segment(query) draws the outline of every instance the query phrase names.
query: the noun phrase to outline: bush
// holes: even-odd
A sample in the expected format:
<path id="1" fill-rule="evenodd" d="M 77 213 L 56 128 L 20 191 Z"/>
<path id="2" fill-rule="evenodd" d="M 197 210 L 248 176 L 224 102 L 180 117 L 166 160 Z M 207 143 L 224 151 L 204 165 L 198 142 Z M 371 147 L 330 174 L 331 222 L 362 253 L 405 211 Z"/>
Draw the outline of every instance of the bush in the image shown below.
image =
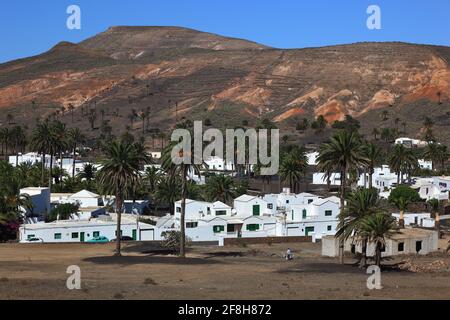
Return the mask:
<path id="1" fill-rule="evenodd" d="M 167 231 L 162 233 L 163 240 L 162 243 L 162 247 L 165 248 L 172 250 L 175 252 L 178 252 L 180 248 L 181 242 L 181 232 L 179 231 Z M 185 239 L 186 248 L 190 245 L 190 241 L 191 241 L 187 236 Z"/>
<path id="2" fill-rule="evenodd" d="M 396 202 L 399 198 L 403 198 L 404 199 L 408 202 L 418 202 L 422 201 L 417 191 L 406 185 L 401 185 L 392 190 L 390 195 L 389 198 L 389 202 L 392 203 L 396 203 Z"/>
<path id="3" fill-rule="evenodd" d="M 55 208 L 51 211 L 50 215 L 47 217 L 46 222 L 52 222 L 58 220 L 68 220 L 74 215 L 78 216 L 79 206 L 78 204 L 68 203 L 63 203 L 65 204 L 60 204 Z"/>

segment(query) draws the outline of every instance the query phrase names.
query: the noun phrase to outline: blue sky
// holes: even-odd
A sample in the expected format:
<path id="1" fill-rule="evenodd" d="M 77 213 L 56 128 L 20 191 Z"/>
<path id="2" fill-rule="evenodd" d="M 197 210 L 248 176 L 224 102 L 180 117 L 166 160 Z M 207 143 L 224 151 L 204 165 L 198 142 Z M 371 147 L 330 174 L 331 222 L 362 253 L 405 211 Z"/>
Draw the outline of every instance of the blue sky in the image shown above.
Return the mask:
<path id="1" fill-rule="evenodd" d="M 368 41 L 401 41 L 431 44 L 450 45 L 450 0 L 335 0 L 316 0 L 312 1 L 296 0 L 121 0 L 41 0 L 37 1 L 21 0 L 0 1 L 0 62 L 3 62 L 44 52 L 60 41 L 78 42 L 115 25 L 137 25 L 182 26 L 209 32 L 251 40 L 278 48 L 296 48 Z M 367 7 L 372 4 L 380 5 L 382 16 L 382 30 L 370 30 L 366 27 Z M 81 7 L 82 30 L 67 30 L 66 25 L 67 16 L 66 8 L 73 3 Z"/>

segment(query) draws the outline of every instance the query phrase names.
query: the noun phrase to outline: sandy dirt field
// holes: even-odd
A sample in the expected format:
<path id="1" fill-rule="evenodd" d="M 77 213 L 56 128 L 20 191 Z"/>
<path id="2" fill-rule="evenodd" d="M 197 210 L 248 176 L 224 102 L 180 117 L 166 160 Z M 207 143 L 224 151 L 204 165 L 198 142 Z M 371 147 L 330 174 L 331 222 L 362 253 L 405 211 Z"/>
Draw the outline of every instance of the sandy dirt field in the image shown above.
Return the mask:
<path id="1" fill-rule="evenodd" d="M 442 252 L 423 257 L 407 257 L 383 262 L 389 266 L 382 272 L 382 290 L 368 290 L 366 284 L 368 276 L 364 271 L 350 264 L 356 261 L 348 258 L 346 265 L 340 265 L 337 260 L 320 256 L 320 244 L 307 243 L 289 244 L 295 255 L 294 261 L 285 261 L 282 256 L 288 245 L 284 244 L 238 246 L 234 247 L 192 247 L 185 261 L 172 255 L 156 254 L 150 244 L 124 244 L 124 257 L 112 257 L 114 245 L 62 244 L 33 244 L 29 245 L 9 244 L 0 245 L 0 299 L 195 299 L 420 299 L 450 299 L 450 256 Z M 408 258 L 418 265 L 426 265 L 438 261 L 447 266 L 437 272 L 416 273 L 391 267 Z M 66 272 L 69 265 L 78 265 L 81 269 L 82 290 L 67 290 L 66 281 L 69 276 Z"/>

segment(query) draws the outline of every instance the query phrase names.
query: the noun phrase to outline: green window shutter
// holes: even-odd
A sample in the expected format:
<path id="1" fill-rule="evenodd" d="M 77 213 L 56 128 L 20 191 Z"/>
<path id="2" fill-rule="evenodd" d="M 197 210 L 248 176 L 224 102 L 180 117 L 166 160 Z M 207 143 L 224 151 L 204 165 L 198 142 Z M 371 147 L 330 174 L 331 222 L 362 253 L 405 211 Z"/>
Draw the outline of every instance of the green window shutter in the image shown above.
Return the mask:
<path id="1" fill-rule="evenodd" d="M 62 238 L 62 234 L 60 233 L 55 233 L 54 235 L 54 239 L 57 240 L 61 240 Z"/>
<path id="2" fill-rule="evenodd" d="M 226 211 L 224 210 L 218 210 L 220 211 L 216 211 L 216 216 L 221 216 L 226 215 Z"/>
<path id="3" fill-rule="evenodd" d="M 213 226 L 213 232 L 215 233 L 219 233 L 224 231 L 225 229 L 225 227 L 223 226 Z"/>
<path id="4" fill-rule="evenodd" d="M 326 210 L 325 212 L 325 216 L 332 216 L 332 210 Z"/>
<path id="5" fill-rule="evenodd" d="M 260 205 L 254 205 L 253 208 L 253 215 L 255 216 L 259 216 L 260 214 Z"/>
<path id="6" fill-rule="evenodd" d="M 332 226 L 327 226 L 327 231 L 331 231 L 332 230 Z"/>
<path id="7" fill-rule="evenodd" d="M 33 233 L 32 235 L 28 235 L 27 238 L 28 239 L 36 238 L 35 237 L 35 236 Z"/>
<path id="8" fill-rule="evenodd" d="M 314 227 L 306 227 L 305 232 L 306 236 L 309 236 L 310 233 L 314 232 Z"/>
<path id="9" fill-rule="evenodd" d="M 100 236 L 100 232 L 98 231 L 94 231 L 93 233 L 93 237 L 96 238 Z"/>
<path id="10" fill-rule="evenodd" d="M 259 229 L 259 224 L 250 224 L 248 225 L 247 226 L 247 230 L 250 231 L 258 231 Z"/>
<path id="11" fill-rule="evenodd" d="M 307 217 L 307 213 L 306 209 L 303 209 L 302 216 L 303 219 L 306 219 Z"/>

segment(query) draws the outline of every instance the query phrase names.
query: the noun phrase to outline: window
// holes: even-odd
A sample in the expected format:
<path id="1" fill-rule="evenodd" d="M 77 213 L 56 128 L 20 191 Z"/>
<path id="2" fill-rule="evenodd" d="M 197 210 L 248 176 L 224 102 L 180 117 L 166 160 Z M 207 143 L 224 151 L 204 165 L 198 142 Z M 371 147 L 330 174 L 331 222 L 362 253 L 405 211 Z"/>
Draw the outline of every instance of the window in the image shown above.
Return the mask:
<path id="1" fill-rule="evenodd" d="M 187 222 L 186 224 L 186 228 L 197 228 L 198 224 L 198 222 Z"/>
<path id="2" fill-rule="evenodd" d="M 259 216 L 260 214 L 260 206 L 258 205 L 253 205 L 253 215 L 255 216 Z"/>
<path id="3" fill-rule="evenodd" d="M 55 233 L 54 235 L 54 239 L 57 240 L 61 240 L 62 238 L 62 234 L 60 233 Z"/>
<path id="4" fill-rule="evenodd" d="M 328 226 L 327 227 L 327 231 L 332 231 L 332 226 L 330 225 Z"/>
<path id="5" fill-rule="evenodd" d="M 308 199 L 308 204 L 312 203 L 313 201 L 313 199 Z"/>
<path id="6" fill-rule="evenodd" d="M 422 241 L 416 241 L 416 252 L 419 253 L 422 249 Z"/>
<path id="7" fill-rule="evenodd" d="M 27 239 L 31 239 L 36 237 L 33 233 L 32 235 L 28 235 L 27 238 Z"/>
<path id="8" fill-rule="evenodd" d="M 71 238 L 74 239 L 78 239 L 79 235 L 79 233 L 72 233 Z"/>
<path id="9" fill-rule="evenodd" d="M 219 233 L 225 231 L 225 227 L 220 225 L 216 226 L 213 226 L 213 232 L 215 233 Z"/>
<path id="10" fill-rule="evenodd" d="M 386 247 L 387 246 L 383 245 L 381 247 L 381 252 L 385 252 L 386 251 Z"/>
<path id="11" fill-rule="evenodd" d="M 248 231 L 258 231 L 259 229 L 259 224 L 248 224 L 247 227 L 246 227 Z"/>
<path id="12" fill-rule="evenodd" d="M 176 211 L 177 213 L 181 213 L 181 207 L 176 207 Z"/>
<path id="13" fill-rule="evenodd" d="M 404 252 L 404 242 L 400 242 L 399 244 L 398 242 L 398 252 Z"/>
<path id="14" fill-rule="evenodd" d="M 100 236 L 100 232 L 98 231 L 94 231 L 93 234 L 94 239 L 95 238 Z"/>
<path id="15" fill-rule="evenodd" d="M 290 203 L 289 200 L 286 200 L 286 204 L 289 204 Z"/>
<path id="16" fill-rule="evenodd" d="M 227 214 L 226 210 L 220 210 L 216 211 L 216 216 L 223 216 Z"/>
<path id="17" fill-rule="evenodd" d="M 325 216 L 332 216 L 332 210 L 326 210 L 325 212 Z"/>
<path id="18" fill-rule="evenodd" d="M 274 204 L 270 203 L 268 204 L 267 205 L 268 210 L 269 209 L 273 209 L 273 205 Z"/>
<path id="19" fill-rule="evenodd" d="M 356 246 L 357 245 L 353 244 L 351 246 L 351 252 L 352 254 L 356 254 Z"/>
<path id="20" fill-rule="evenodd" d="M 307 213 L 306 209 L 303 209 L 302 216 L 303 219 L 306 219 L 307 217 Z"/>

